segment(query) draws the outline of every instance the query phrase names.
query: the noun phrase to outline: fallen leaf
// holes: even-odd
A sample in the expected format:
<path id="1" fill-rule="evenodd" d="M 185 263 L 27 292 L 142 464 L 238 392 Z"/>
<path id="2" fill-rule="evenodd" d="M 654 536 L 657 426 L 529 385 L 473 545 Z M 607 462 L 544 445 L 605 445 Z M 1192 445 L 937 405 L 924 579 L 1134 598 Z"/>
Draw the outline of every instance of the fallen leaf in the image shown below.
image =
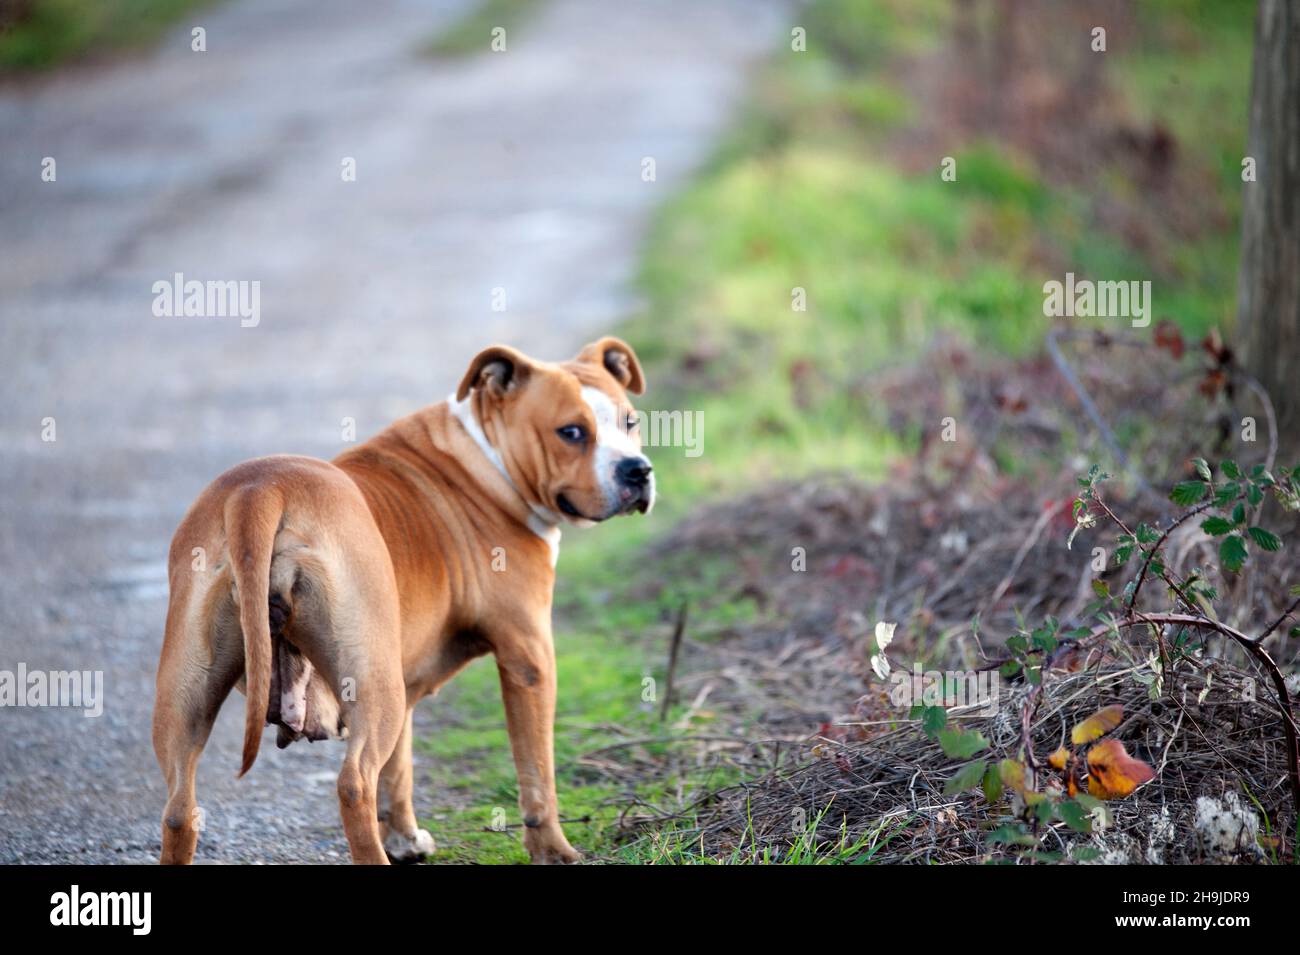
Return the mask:
<path id="1" fill-rule="evenodd" d="M 1154 778 L 1155 772 L 1148 764 L 1129 755 L 1120 740 L 1108 739 L 1089 749 L 1087 760 L 1089 777 L 1088 782 L 1089 794 L 1102 799 L 1116 799 L 1128 796 L 1139 786 Z"/>
<path id="2" fill-rule="evenodd" d="M 893 640 L 897 623 L 887 623 L 882 621 L 877 623 L 875 627 L 875 637 L 878 650 L 884 652 Z"/>
<path id="3" fill-rule="evenodd" d="M 1168 351 L 1175 360 L 1179 360 L 1183 356 L 1185 345 L 1178 325 L 1169 319 L 1162 319 L 1157 323 L 1154 333 L 1154 342 L 1157 348 L 1162 348 Z"/>
<path id="4" fill-rule="evenodd" d="M 1083 745 L 1097 739 L 1119 726 L 1123 716 L 1123 706 L 1119 704 L 1113 704 L 1098 711 L 1074 727 L 1071 734 L 1071 740 L 1076 745 Z"/>

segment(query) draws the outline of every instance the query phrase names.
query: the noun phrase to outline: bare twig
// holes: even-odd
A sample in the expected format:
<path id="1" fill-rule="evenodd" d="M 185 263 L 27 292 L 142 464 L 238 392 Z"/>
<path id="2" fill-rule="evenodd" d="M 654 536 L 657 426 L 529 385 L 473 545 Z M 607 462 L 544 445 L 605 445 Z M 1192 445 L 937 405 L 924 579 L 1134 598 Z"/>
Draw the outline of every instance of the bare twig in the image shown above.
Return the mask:
<path id="1" fill-rule="evenodd" d="M 1246 385 L 1256 396 L 1263 406 L 1269 430 L 1269 448 L 1264 467 L 1271 472 L 1274 466 L 1278 449 L 1278 435 L 1275 409 L 1272 400 L 1258 380 L 1238 369 L 1237 374 Z"/>
<path id="2" fill-rule="evenodd" d="M 1060 374 L 1075 394 L 1085 412 L 1097 430 L 1103 442 L 1115 457 L 1118 463 L 1136 482 L 1145 491 L 1152 494 L 1157 493 L 1141 473 L 1134 468 L 1091 396 L 1078 377 L 1057 343 L 1058 330 L 1053 329 L 1048 332 L 1045 340 L 1047 349 Z"/>
<path id="3" fill-rule="evenodd" d="M 671 641 L 669 659 L 664 692 L 659 718 L 661 723 L 665 721 L 671 703 L 680 647 L 682 640 L 687 616 L 688 602 L 683 600 L 678 612 Z"/>
<path id="4" fill-rule="evenodd" d="M 982 609 L 977 613 L 977 617 L 994 607 L 1010 586 L 1029 552 L 1035 545 L 1049 521 L 1067 505 L 1065 501 L 1056 501 L 1043 510 L 1015 555 L 1010 567 Z"/>
<path id="5" fill-rule="evenodd" d="M 1283 612 L 1280 616 L 1276 619 L 1256 638 L 1256 642 L 1261 643 L 1271 634 L 1290 616 L 1300 607 L 1300 597 L 1297 597 Z"/>
<path id="6" fill-rule="evenodd" d="M 1171 523 L 1147 553 L 1139 572 L 1134 588 L 1125 606 L 1125 613 L 1131 613 L 1135 606 L 1149 567 L 1155 556 L 1173 531 L 1190 518 L 1203 512 L 1215 504 L 1212 498 L 1195 508 L 1185 513 Z"/>

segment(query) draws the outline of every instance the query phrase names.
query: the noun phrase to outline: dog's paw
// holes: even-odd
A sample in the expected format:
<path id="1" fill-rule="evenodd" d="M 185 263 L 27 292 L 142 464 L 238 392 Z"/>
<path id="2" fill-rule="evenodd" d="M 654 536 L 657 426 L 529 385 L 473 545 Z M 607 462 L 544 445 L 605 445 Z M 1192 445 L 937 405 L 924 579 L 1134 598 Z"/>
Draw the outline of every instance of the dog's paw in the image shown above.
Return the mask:
<path id="1" fill-rule="evenodd" d="M 390 861 L 394 863 L 414 862 L 434 853 L 436 849 L 435 841 L 428 831 L 417 828 L 412 837 L 390 829 L 385 835 L 383 844 Z"/>
<path id="2" fill-rule="evenodd" d="M 531 863 L 537 865 L 561 865 L 574 864 L 582 861 L 583 856 L 569 844 L 563 834 L 546 835 L 535 830 L 527 830 L 525 836 L 525 847 L 529 854 Z"/>

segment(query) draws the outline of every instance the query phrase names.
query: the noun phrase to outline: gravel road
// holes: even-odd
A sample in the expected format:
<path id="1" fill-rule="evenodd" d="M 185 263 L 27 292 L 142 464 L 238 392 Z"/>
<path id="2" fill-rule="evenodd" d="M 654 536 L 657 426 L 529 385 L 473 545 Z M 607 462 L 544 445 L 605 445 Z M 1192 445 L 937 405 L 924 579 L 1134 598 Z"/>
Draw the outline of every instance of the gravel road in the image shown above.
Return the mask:
<path id="1" fill-rule="evenodd" d="M 155 860 L 164 787 L 149 743 L 153 683 L 166 600 L 165 559 L 170 534 L 194 495 L 221 470 L 247 457 L 278 451 L 332 456 L 342 449 L 342 419 L 354 418 L 359 438 L 450 391 L 474 351 L 498 339 L 548 357 L 562 357 L 627 313 L 629 275 L 650 213 L 697 167 L 725 122 L 754 60 L 779 44 L 785 6 L 768 0 L 550 0 L 536 20 L 507 35 L 507 50 L 438 62 L 417 50 L 468 3 L 398 0 L 242 0 L 200 12 L 145 57 L 68 69 L 51 78 L 0 87 L 0 669 L 102 671 L 103 715 L 68 707 L 0 708 L 0 862 L 142 862 Z M 327 862 L 347 859 L 334 793 L 338 745 L 265 746 L 252 774 L 236 782 L 243 699 L 235 693 L 223 711 L 200 766 L 198 792 L 207 820 L 197 859 L 208 862 Z M 260 319 L 157 317 L 152 286 L 178 273 L 188 279 L 260 282 Z M 427 813 L 434 799 L 418 755 L 417 810 Z M 190 51 L 190 27 L 206 29 L 207 52 Z M 437 726 L 438 709 L 427 702 L 418 714 L 425 729 Z M 646 156 L 656 160 L 656 182 L 641 180 Z M 55 181 L 41 180 L 43 158 L 55 159 Z M 355 159 L 355 182 L 340 175 L 348 157 Z"/>

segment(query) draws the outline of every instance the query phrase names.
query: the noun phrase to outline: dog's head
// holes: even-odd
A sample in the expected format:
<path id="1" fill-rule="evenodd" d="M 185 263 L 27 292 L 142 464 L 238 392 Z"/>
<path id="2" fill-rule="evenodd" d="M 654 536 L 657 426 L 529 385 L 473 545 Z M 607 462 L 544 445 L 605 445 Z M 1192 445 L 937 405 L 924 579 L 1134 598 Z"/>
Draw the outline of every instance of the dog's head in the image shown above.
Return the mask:
<path id="1" fill-rule="evenodd" d="M 489 347 L 474 358 L 456 393 L 456 413 L 488 455 L 532 506 L 549 517 L 585 525 L 634 511 L 646 513 L 654 503 L 655 487 L 650 461 L 642 453 L 638 416 L 627 395 L 644 393 L 644 377 L 632 348 L 617 338 L 605 337 L 584 347 L 573 360 L 558 364 L 536 361 L 505 345 Z"/>

